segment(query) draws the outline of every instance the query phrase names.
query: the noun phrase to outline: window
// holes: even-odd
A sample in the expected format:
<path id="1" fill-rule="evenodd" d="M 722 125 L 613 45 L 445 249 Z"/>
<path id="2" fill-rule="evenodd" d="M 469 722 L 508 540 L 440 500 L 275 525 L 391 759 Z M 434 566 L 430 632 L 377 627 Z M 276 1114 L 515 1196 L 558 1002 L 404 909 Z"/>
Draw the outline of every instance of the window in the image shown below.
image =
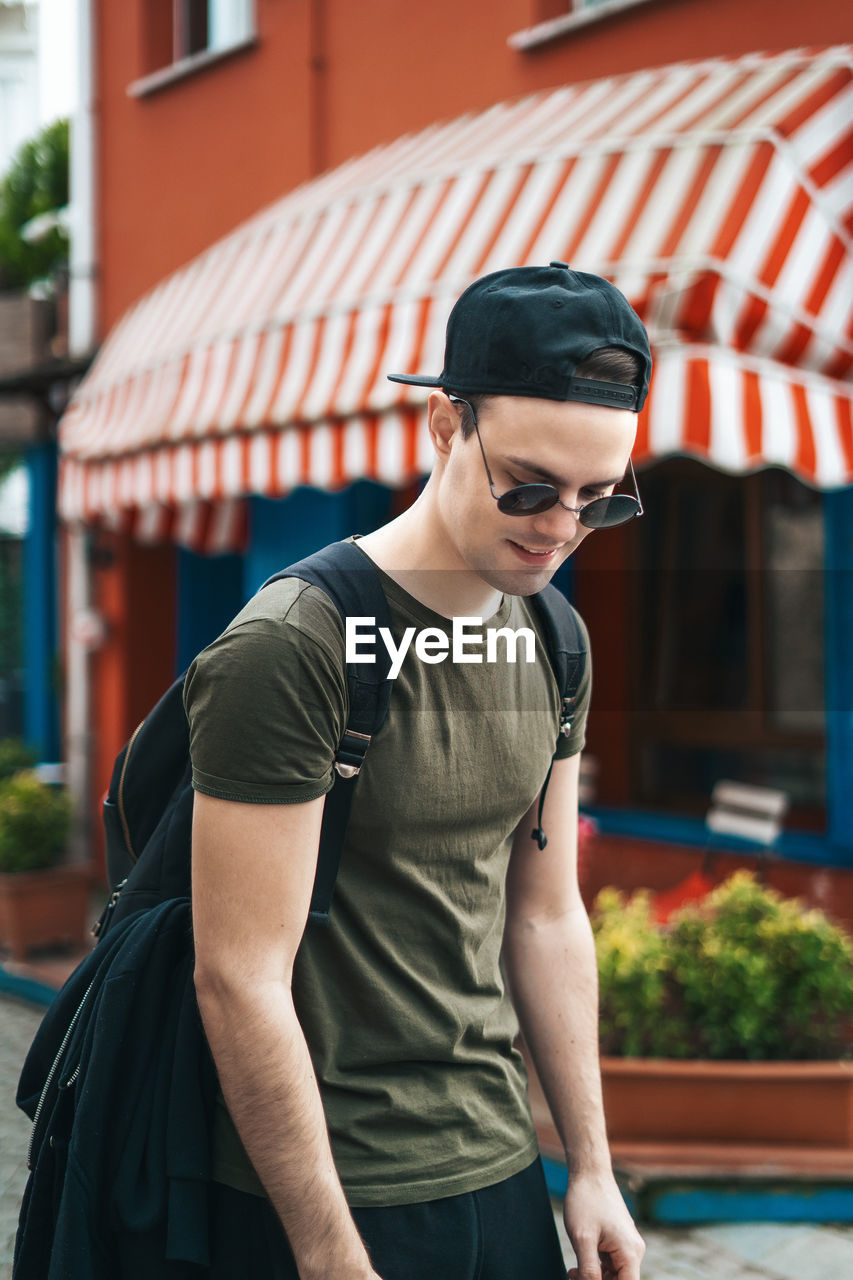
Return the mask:
<path id="1" fill-rule="evenodd" d="M 224 50 L 243 42 L 253 34 L 252 5 L 251 0 L 173 0 L 173 40 L 175 61 L 203 52 Z"/>
<path id="2" fill-rule="evenodd" d="M 234 51 L 247 48 L 253 43 L 256 31 L 255 25 L 254 0 L 147 0 L 145 7 L 145 26 L 142 47 L 142 77 L 129 87 L 131 96 L 145 96 L 186 75 L 202 68 Z"/>
<path id="3" fill-rule="evenodd" d="M 821 496 L 779 469 L 744 477 L 727 476 L 691 460 L 679 459 L 659 464 L 640 477 L 646 515 L 634 528 L 631 616 L 636 644 L 632 646 L 631 783 L 634 804 L 703 811 L 715 781 L 724 776 L 783 789 L 790 793 L 794 825 L 821 825 L 824 804 L 823 565 L 823 524 Z"/>

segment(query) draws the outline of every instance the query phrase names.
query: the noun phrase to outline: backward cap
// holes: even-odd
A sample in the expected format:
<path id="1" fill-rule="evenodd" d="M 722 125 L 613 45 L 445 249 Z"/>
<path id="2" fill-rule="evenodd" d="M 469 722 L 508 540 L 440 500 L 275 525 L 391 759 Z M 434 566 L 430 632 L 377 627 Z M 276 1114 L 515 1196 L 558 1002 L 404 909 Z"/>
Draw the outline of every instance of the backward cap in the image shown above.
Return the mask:
<path id="1" fill-rule="evenodd" d="M 405 384 L 441 387 L 459 394 L 513 395 L 586 402 L 639 411 L 646 399 L 651 371 L 651 357 L 646 329 L 622 292 L 604 277 L 571 270 L 566 264 L 555 262 L 546 267 L 528 266 L 498 270 L 471 283 L 454 305 L 447 324 L 444 368 L 439 376 L 390 374 L 388 379 Z M 601 347 L 619 347 L 635 355 L 641 369 L 641 377 L 631 385 L 574 377 L 575 368 Z"/>

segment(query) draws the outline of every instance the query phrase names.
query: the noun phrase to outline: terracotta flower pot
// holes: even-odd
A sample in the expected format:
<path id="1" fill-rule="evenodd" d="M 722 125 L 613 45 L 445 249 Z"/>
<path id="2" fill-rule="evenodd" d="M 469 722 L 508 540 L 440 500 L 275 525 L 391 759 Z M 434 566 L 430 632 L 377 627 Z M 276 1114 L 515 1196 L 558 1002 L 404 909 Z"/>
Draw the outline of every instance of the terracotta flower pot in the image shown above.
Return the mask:
<path id="1" fill-rule="evenodd" d="M 725 1062 L 603 1058 L 602 1073 L 608 1129 L 612 1143 L 678 1142 L 750 1144 L 853 1149 L 853 1061 L 827 1062 Z"/>
<path id="2" fill-rule="evenodd" d="M 853 1062 L 724 1062 L 602 1058 L 602 1077 L 608 1133 L 615 1166 L 631 1170 L 678 1168 L 737 1171 L 781 1169 L 803 1173 L 850 1177 L 853 1172 Z M 531 1105 L 543 1155 L 562 1162 L 562 1147 L 539 1082 L 528 1060 Z"/>
<path id="3" fill-rule="evenodd" d="M 59 942 L 66 942 L 81 946 L 85 944 L 93 873 L 88 866 L 61 866 L 33 872 L 0 873 L 0 944 L 8 949 L 15 960 L 23 960 L 31 948 Z"/>

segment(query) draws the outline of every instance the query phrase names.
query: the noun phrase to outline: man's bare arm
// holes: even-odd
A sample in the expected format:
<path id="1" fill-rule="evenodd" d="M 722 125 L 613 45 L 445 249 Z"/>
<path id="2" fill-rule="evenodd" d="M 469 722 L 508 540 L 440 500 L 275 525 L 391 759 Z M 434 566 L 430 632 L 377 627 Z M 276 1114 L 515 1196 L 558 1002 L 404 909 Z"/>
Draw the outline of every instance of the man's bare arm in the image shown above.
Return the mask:
<path id="1" fill-rule="evenodd" d="M 195 793 L 193 827 L 193 918 L 196 955 L 195 981 L 201 1013 L 225 1100 L 248 1154 L 286 1230 L 302 1280 L 326 1280 L 333 1275 L 347 1275 L 359 1280 L 378 1280 L 348 1208 L 333 1161 L 321 1100 L 305 1040 L 292 1003 L 291 988 L 293 964 L 307 917 L 316 864 L 324 798 L 302 804 L 272 805 L 234 803 Z"/>
<path id="2" fill-rule="evenodd" d="M 643 1247 L 613 1179 L 604 1118 L 598 1049 L 598 992 L 596 955 L 589 921 L 579 890 L 577 874 L 577 800 L 579 755 L 555 763 L 547 795 L 543 824 L 549 839 L 544 851 L 529 836 L 536 823 L 536 804 L 519 826 L 513 845 L 507 887 L 507 919 L 504 949 L 506 970 L 520 1023 L 566 1153 L 571 1178 L 565 1211 L 567 1228 L 577 1255 L 582 1280 L 612 1275 L 620 1280 L 638 1280 Z M 598 1253 L 609 1254 L 613 1267 L 602 1272 Z"/>

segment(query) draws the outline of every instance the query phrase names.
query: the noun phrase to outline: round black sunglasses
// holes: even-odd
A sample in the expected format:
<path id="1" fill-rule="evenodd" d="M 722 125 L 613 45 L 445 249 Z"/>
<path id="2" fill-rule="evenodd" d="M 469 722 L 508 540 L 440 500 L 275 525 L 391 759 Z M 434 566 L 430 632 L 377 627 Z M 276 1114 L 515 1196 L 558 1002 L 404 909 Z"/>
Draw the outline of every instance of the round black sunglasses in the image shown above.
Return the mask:
<path id="1" fill-rule="evenodd" d="M 547 483 L 533 483 L 517 485 L 502 494 L 497 494 L 479 431 L 477 417 L 473 407 L 466 399 L 451 395 L 451 402 L 467 406 L 471 414 L 492 495 L 502 513 L 515 516 L 528 516 L 543 513 L 557 504 L 576 515 L 580 523 L 589 529 L 601 529 L 621 525 L 643 514 L 643 508 L 632 463 L 629 457 L 628 467 L 635 494 L 614 494 L 601 497 L 579 507 L 572 507 L 562 502 L 557 487 Z"/>

